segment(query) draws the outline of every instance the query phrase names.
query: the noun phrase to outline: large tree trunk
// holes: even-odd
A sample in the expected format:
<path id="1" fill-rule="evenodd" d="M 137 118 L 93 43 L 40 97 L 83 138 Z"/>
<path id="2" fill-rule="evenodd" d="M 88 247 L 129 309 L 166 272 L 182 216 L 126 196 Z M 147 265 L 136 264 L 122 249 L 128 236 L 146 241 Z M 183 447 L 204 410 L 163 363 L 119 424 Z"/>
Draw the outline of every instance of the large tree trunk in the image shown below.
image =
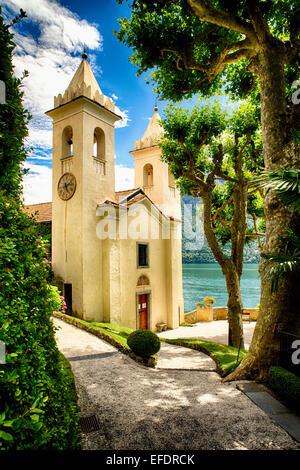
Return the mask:
<path id="1" fill-rule="evenodd" d="M 235 371 L 227 377 L 225 381 L 247 379 L 255 379 L 259 381 L 267 381 L 269 366 L 278 364 L 279 352 L 279 338 L 278 331 L 299 332 L 300 324 L 300 289 L 292 279 L 281 280 L 278 291 L 271 295 L 270 283 L 267 277 L 262 277 L 260 311 L 250 348 L 246 357 Z M 290 167 L 300 168 L 300 147 L 290 138 L 287 120 L 284 69 L 284 53 L 283 48 L 277 41 L 266 45 L 261 51 L 259 57 L 259 75 L 261 87 L 262 129 L 265 167 L 271 169 Z M 265 199 L 264 209 L 266 218 L 266 236 L 260 266 L 260 271 L 262 275 L 263 255 L 278 252 L 284 248 L 287 237 L 287 229 L 300 230 L 296 226 L 298 221 L 293 217 L 292 210 L 285 206 L 274 193 L 270 192 Z"/>
<path id="2" fill-rule="evenodd" d="M 225 274 L 228 296 L 228 319 L 229 325 L 228 344 L 235 347 L 240 348 L 244 348 L 243 328 L 242 321 L 242 310 L 243 310 L 241 293 L 240 282 L 240 278 L 232 262 L 228 267 L 224 270 Z"/>
<path id="3" fill-rule="evenodd" d="M 229 338 L 229 345 L 239 348 L 240 347 L 244 348 L 243 331 L 243 327 L 241 318 L 242 308 L 242 304 L 240 284 L 240 274 L 237 270 L 242 269 L 240 265 L 238 268 L 233 261 L 225 256 L 217 240 L 213 230 L 211 214 L 212 214 L 212 193 L 209 191 L 201 195 L 202 197 L 204 208 L 204 231 L 206 239 L 215 258 L 219 264 L 226 279 L 228 296 Z M 237 258 L 242 258 L 243 248 L 243 243 L 240 249 L 242 250 L 241 255 Z M 236 232 L 236 237 L 240 238 Z"/>

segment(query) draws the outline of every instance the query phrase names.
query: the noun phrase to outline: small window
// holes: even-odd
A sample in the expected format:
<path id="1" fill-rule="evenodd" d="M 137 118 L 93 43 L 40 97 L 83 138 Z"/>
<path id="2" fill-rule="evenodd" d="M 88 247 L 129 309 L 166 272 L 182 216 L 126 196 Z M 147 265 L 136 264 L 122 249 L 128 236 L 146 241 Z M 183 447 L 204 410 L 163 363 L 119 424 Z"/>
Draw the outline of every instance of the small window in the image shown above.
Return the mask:
<path id="1" fill-rule="evenodd" d="M 153 166 L 150 164 L 146 164 L 143 169 L 144 173 L 143 177 L 144 187 L 149 187 L 153 186 Z"/>
<path id="2" fill-rule="evenodd" d="M 71 126 L 67 126 L 63 131 L 62 142 L 62 158 L 73 156 L 73 131 Z"/>
<path id="3" fill-rule="evenodd" d="M 149 252 L 148 245 L 149 244 L 138 244 L 138 267 L 148 267 L 149 265 L 149 255 L 148 250 Z"/>
<path id="4" fill-rule="evenodd" d="M 102 129 L 101 129 L 97 127 L 94 132 L 93 149 L 93 156 L 99 159 L 105 160 L 105 135 Z"/>

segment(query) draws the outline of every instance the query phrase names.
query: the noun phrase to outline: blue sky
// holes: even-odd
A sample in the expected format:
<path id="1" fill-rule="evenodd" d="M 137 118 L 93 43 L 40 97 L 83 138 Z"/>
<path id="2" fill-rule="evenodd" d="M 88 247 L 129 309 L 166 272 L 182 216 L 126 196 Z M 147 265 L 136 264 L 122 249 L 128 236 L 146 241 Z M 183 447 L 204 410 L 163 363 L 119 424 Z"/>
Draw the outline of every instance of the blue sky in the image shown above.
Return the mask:
<path id="1" fill-rule="evenodd" d="M 81 61 L 81 55 L 85 45 L 87 50 L 89 62 L 103 93 L 116 101 L 116 111 L 123 119 L 116 124 L 115 137 L 116 171 L 116 190 L 134 188 L 133 158 L 128 152 L 134 148 L 134 140 L 141 138 L 153 113 L 155 98 L 151 85 L 147 85 L 144 76 L 136 77 L 136 68 L 128 62 L 131 50 L 119 42 L 113 34 L 113 30 L 119 30 L 118 18 L 130 17 L 130 10 L 125 0 L 121 6 L 115 0 L 0 0 L 4 16 L 8 23 L 23 8 L 28 16 L 11 30 L 15 35 L 14 40 L 17 45 L 14 56 L 15 74 L 20 77 L 25 69 L 29 71 L 29 77 L 24 80 L 24 104 L 30 111 L 33 117 L 29 125 L 29 137 L 26 143 L 33 149 L 25 166 L 31 170 L 24 178 L 24 201 L 28 204 L 51 201 L 52 157 L 52 122 L 44 113 L 53 107 L 54 95 L 63 94 Z M 184 101 L 181 105 L 191 107 L 196 100 L 196 95 L 192 101 Z M 167 102 L 157 102 L 161 115 Z M 226 98 L 221 99 L 225 105 Z"/>
<path id="2" fill-rule="evenodd" d="M 51 200 L 51 165 L 52 124 L 50 119 L 43 114 L 53 107 L 53 97 L 66 89 L 80 62 L 84 43 L 87 47 L 88 59 L 103 93 L 115 99 L 118 112 L 122 115 L 123 119 L 117 126 L 115 133 L 116 173 L 116 189 L 124 189 L 133 187 L 133 158 L 128 152 L 133 149 L 134 140 L 142 137 L 152 115 L 155 101 L 151 85 L 147 85 L 144 77 L 136 77 L 136 69 L 128 60 L 131 51 L 118 41 L 112 31 L 118 28 L 118 18 L 131 15 L 126 2 L 121 6 L 114 0 L 0 0 L 4 15 L 8 21 L 17 14 L 21 7 L 29 16 L 13 28 L 17 46 L 14 58 L 15 72 L 19 77 L 26 68 L 30 76 L 24 80 L 25 105 L 33 115 L 29 128 L 29 136 L 27 143 L 34 149 L 25 165 L 31 170 L 24 180 L 24 197 L 26 203 L 44 202 Z M 160 112 L 166 103 L 158 103 Z"/>

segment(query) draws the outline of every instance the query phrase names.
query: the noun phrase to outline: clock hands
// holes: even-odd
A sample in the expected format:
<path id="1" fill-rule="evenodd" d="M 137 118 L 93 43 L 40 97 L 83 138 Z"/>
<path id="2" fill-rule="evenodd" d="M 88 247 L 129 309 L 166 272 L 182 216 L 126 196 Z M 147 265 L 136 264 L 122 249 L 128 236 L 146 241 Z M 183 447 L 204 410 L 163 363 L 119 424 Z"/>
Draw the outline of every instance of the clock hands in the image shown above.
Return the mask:
<path id="1" fill-rule="evenodd" d="M 71 198 L 75 191 L 76 186 L 76 182 L 75 177 L 70 174 L 63 174 L 61 178 L 58 187 L 60 197 L 64 200 L 67 200 Z"/>

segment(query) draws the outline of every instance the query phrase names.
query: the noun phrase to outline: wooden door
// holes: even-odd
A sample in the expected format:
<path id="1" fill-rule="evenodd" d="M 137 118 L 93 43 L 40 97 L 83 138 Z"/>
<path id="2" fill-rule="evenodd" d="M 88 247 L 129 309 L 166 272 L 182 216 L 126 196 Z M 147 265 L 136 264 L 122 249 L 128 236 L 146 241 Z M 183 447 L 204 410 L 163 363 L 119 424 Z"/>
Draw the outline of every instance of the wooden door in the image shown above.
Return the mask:
<path id="1" fill-rule="evenodd" d="M 148 327 L 148 294 L 140 294 L 142 295 L 138 295 L 138 329 L 147 329 Z"/>

